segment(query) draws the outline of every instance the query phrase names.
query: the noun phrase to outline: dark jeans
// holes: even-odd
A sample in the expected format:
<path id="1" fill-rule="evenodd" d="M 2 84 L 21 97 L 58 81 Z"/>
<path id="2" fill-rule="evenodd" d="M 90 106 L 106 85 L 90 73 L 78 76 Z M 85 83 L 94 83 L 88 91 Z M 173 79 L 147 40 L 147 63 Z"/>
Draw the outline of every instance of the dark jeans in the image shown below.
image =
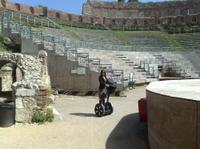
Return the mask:
<path id="1" fill-rule="evenodd" d="M 114 92 L 116 88 L 116 86 L 114 85 L 109 85 L 100 91 L 99 92 L 99 103 L 101 104 L 105 104 L 105 100 L 107 97 L 107 102 L 109 102 L 109 100 L 110 94 Z"/>

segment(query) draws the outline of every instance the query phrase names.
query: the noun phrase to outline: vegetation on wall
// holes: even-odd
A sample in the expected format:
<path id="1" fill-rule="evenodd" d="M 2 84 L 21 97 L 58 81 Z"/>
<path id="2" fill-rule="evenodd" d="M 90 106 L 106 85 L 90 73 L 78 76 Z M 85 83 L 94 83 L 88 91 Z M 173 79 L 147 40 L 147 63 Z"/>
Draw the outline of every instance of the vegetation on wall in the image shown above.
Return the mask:
<path id="1" fill-rule="evenodd" d="M 4 44 L 4 39 L 1 33 L 0 36 L 0 52 L 8 51 L 13 52 L 15 51 L 14 48 L 7 46 Z"/>

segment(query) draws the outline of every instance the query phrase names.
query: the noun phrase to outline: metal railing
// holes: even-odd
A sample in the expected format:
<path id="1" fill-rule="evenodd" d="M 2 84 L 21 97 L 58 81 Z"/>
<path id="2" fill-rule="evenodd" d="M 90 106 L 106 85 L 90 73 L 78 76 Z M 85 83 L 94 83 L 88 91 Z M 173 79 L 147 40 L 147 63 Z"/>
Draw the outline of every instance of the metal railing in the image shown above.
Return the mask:
<path id="1" fill-rule="evenodd" d="M 17 11 L 7 9 L 0 13 L 4 14 L 3 15 L 11 20 L 12 20 L 18 21 L 19 24 L 31 25 L 38 26 L 43 26 L 51 28 L 60 28 L 60 26 L 59 25 L 48 18 L 43 17 L 42 19 L 42 17 L 38 17 L 38 16 L 25 13 Z"/>
<path id="2" fill-rule="evenodd" d="M 69 44 L 67 39 L 62 37 L 58 37 L 51 35 L 47 34 L 41 30 L 37 29 L 33 29 L 32 27 L 21 24 L 12 20 L 9 19 L 11 18 L 4 15 L 3 15 L 1 20 L 3 21 L 2 24 L 2 29 L 7 28 L 11 29 L 12 34 L 13 32 L 21 34 L 21 36 L 30 39 L 34 42 L 38 42 L 44 44 L 45 51 L 46 50 L 51 50 L 55 52 L 55 54 L 66 56 L 66 58 L 72 61 L 77 61 L 81 67 L 82 66 L 92 68 L 91 70 L 95 70 L 99 72 L 100 70 L 104 68 L 105 70 L 109 72 L 110 76 L 111 79 L 119 84 L 123 84 L 123 70 L 119 71 L 121 72 L 112 69 L 112 64 L 111 64 L 106 68 L 105 68 L 101 66 L 106 66 L 106 64 L 101 64 L 100 60 L 98 64 L 93 60 L 89 58 L 89 54 L 87 53 L 78 53 L 77 51 L 77 47 L 73 45 Z"/>

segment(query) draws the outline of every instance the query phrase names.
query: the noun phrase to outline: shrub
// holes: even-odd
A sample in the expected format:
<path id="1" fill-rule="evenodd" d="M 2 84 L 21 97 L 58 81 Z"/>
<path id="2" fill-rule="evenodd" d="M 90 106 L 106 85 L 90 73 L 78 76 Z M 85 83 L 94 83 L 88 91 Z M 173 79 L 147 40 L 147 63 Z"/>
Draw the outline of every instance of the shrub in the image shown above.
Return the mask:
<path id="1" fill-rule="evenodd" d="M 49 108 L 50 109 L 47 109 L 46 117 L 46 121 L 51 122 L 55 119 L 54 118 L 53 109 Z"/>
<path id="2" fill-rule="evenodd" d="M 37 110 L 39 111 L 36 111 L 33 113 L 32 122 L 39 123 L 39 124 L 43 124 L 46 120 L 46 115 L 44 111 Z"/>
<path id="3" fill-rule="evenodd" d="M 38 110 L 33 113 L 32 122 L 42 124 L 48 121 L 48 122 L 52 122 L 54 119 L 53 110 L 50 108 L 48 108 L 46 114 L 44 111 Z"/>

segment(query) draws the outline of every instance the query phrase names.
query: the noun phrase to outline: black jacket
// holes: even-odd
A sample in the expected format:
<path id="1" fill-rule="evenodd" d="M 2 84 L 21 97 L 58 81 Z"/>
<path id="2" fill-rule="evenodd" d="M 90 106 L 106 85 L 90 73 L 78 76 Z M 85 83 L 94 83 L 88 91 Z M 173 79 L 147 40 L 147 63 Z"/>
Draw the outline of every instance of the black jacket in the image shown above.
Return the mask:
<path id="1" fill-rule="evenodd" d="M 99 82 L 100 86 L 99 84 L 99 90 L 101 90 L 105 88 L 106 84 L 112 84 L 105 76 L 105 80 L 101 75 L 99 78 Z"/>

